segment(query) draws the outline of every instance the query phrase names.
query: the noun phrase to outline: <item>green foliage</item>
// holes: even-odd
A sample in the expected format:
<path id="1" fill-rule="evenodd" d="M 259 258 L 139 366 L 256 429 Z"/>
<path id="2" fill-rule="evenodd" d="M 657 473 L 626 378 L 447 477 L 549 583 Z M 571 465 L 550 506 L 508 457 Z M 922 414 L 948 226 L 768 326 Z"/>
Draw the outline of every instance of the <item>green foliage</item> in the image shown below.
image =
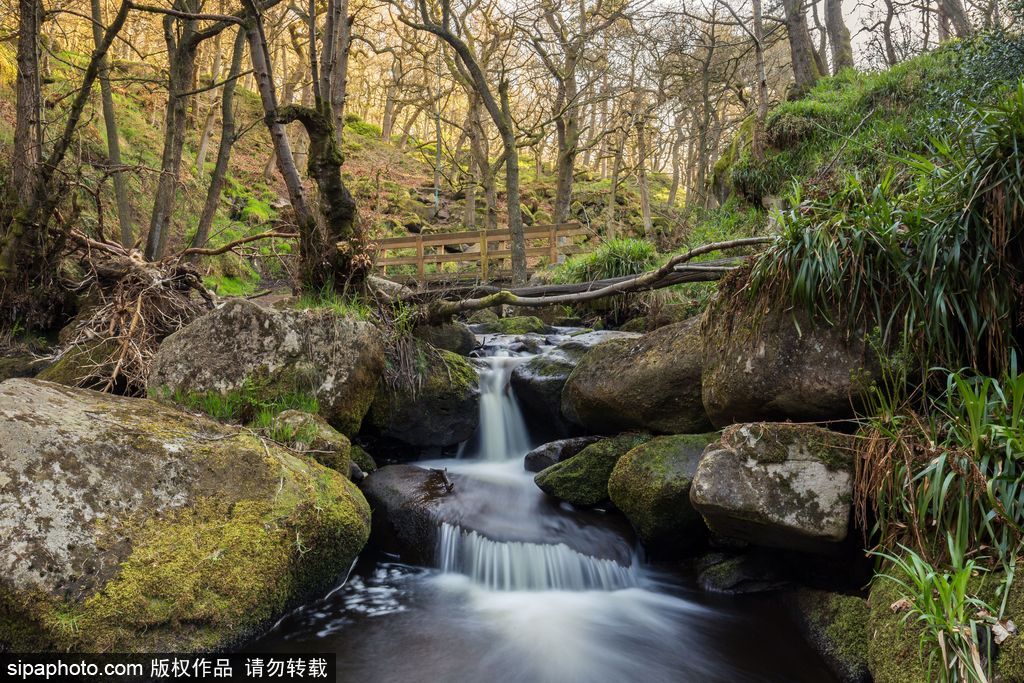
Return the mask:
<path id="1" fill-rule="evenodd" d="M 380 126 L 362 120 L 358 115 L 350 113 L 345 115 L 345 129 L 363 137 L 374 138 L 379 138 L 382 134 L 382 130 Z"/>
<path id="2" fill-rule="evenodd" d="M 592 252 L 572 257 L 556 268 L 552 280 L 559 283 L 577 283 L 636 274 L 649 270 L 656 264 L 658 257 L 657 250 L 651 243 L 641 239 L 631 238 L 619 238 L 606 241 Z"/>
<path id="3" fill-rule="evenodd" d="M 949 543 L 953 558 L 951 571 L 941 571 L 909 548 L 903 548 L 903 556 L 879 554 L 891 564 L 894 573 L 880 575 L 882 579 L 894 582 L 909 603 L 904 622 L 913 618 L 920 626 L 920 653 L 928 665 L 929 679 L 946 683 L 974 682 L 986 683 L 991 677 L 983 662 L 982 642 L 988 643 L 979 636 L 985 625 L 976 615 L 980 613 L 992 613 L 991 608 L 970 592 L 969 585 L 976 568 L 973 561 L 965 559 L 960 549 L 953 553 L 955 542 L 950 538 Z M 990 662 L 990 657 L 985 656 L 983 661 Z"/>
<path id="4" fill-rule="evenodd" d="M 936 361 L 951 367 L 969 365 L 998 373 L 1005 368 L 1013 344 L 1019 297 L 1010 283 L 1019 281 L 1024 219 L 1024 81 L 1002 104 L 966 111 L 954 136 L 935 140 L 932 157 L 916 156 L 907 160 L 910 170 L 899 176 L 890 171 L 871 184 L 855 174 L 845 177 L 842 187 L 825 199 L 804 199 L 798 186 L 789 199 L 790 209 L 779 215 L 782 229 L 776 241 L 756 262 L 751 276 L 752 292 L 772 291 L 768 298 L 789 297 L 796 304 L 826 318 L 837 315 L 855 330 L 880 325 L 884 347 L 904 337 L 914 343 L 924 367 Z"/>
<path id="5" fill-rule="evenodd" d="M 197 393 L 178 390 L 174 392 L 163 391 L 163 397 L 187 408 L 202 412 L 220 421 L 230 421 L 255 422 L 258 427 L 268 426 L 273 416 L 285 410 L 297 410 L 314 414 L 319 412 L 319 400 L 310 393 L 297 390 L 284 390 L 271 386 L 271 380 L 260 380 L 248 378 L 240 389 L 226 392 L 213 391 Z"/>
<path id="6" fill-rule="evenodd" d="M 317 291 L 303 293 L 296 302 L 295 307 L 300 310 L 321 309 L 329 310 L 339 315 L 360 320 L 372 320 L 375 312 L 364 298 L 353 295 L 348 295 L 338 292 L 332 285 Z"/>
<path id="7" fill-rule="evenodd" d="M 215 292 L 218 296 L 227 297 L 232 297 L 246 296 L 253 293 L 257 287 L 254 281 L 243 279 L 239 277 L 223 275 L 225 276 L 207 276 L 203 278 L 204 285 L 209 289 Z"/>

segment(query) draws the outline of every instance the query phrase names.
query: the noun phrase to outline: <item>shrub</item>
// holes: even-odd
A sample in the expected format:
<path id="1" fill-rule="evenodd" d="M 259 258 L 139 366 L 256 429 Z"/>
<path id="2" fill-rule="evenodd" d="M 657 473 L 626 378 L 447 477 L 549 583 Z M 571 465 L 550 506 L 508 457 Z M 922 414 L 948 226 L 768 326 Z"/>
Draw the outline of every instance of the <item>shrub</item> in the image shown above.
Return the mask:
<path id="1" fill-rule="evenodd" d="M 655 246 L 645 240 L 633 238 L 619 238 L 606 241 L 592 252 L 570 258 L 556 268 L 552 281 L 562 283 L 578 283 L 637 274 L 653 268 L 657 261 L 658 255 Z"/>

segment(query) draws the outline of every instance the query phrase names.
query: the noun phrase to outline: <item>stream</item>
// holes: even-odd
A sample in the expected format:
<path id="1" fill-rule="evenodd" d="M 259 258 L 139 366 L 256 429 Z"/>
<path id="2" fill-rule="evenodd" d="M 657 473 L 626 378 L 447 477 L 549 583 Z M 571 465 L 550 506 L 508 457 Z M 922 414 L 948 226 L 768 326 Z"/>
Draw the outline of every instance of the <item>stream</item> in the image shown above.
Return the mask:
<path id="1" fill-rule="evenodd" d="M 770 596 L 719 596 L 699 591 L 673 567 L 654 567 L 643 562 L 628 525 L 619 515 L 572 509 L 545 496 L 522 467 L 524 453 L 545 442 L 544 425 L 528 425 L 508 385 L 512 369 L 532 356 L 513 349 L 513 338 L 488 335 L 482 338 L 480 424 L 476 435 L 459 449 L 458 457 L 415 463 L 425 467 L 439 467 L 482 484 L 479 496 L 466 486 L 464 508 L 473 518 L 473 532 L 445 522 L 440 530 L 436 567 L 411 566 L 367 549 L 344 585 L 282 619 L 271 632 L 247 648 L 264 652 L 336 652 L 339 683 L 458 682 L 544 683 L 689 682 L 737 683 L 751 681 L 827 683 L 836 679 L 799 635 L 780 602 Z"/>

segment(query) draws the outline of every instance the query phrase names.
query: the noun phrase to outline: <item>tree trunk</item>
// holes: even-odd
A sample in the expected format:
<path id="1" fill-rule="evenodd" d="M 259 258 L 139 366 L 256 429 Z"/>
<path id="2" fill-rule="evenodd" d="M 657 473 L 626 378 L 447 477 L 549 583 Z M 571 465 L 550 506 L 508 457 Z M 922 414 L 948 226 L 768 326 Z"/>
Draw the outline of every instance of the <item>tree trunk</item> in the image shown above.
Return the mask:
<path id="1" fill-rule="evenodd" d="M 791 55 L 791 64 L 794 76 L 794 86 L 791 95 L 795 97 L 799 97 L 806 93 L 817 81 L 821 75 L 816 59 L 816 52 L 808 28 L 802 0 L 783 0 L 783 4 Z"/>
<path id="2" fill-rule="evenodd" d="M 210 97 L 209 106 L 202 130 L 196 154 L 195 167 L 197 177 L 202 177 L 208 149 L 214 126 L 217 107 L 217 99 L 216 90 Z M 216 84 L 220 78 L 221 64 L 221 49 L 220 34 L 214 39 L 214 59 L 211 71 L 211 85 Z"/>
<path id="3" fill-rule="evenodd" d="M 556 177 L 556 193 L 553 218 L 555 223 L 562 223 L 568 221 L 571 205 L 575 163 L 578 152 L 580 108 L 578 101 L 578 89 L 575 73 L 576 69 L 575 58 L 570 54 L 566 59 L 564 82 L 556 99 L 555 109 L 564 111 L 555 121 L 557 144 Z"/>
<path id="4" fill-rule="evenodd" d="M 752 143 L 752 153 L 755 159 L 762 159 L 764 154 L 764 127 L 768 111 L 768 92 L 764 43 L 763 17 L 761 0 L 752 0 L 753 18 L 752 24 L 755 53 L 755 63 L 757 74 L 757 111 Z"/>
<path id="5" fill-rule="evenodd" d="M 499 85 L 499 95 L 501 100 L 502 118 L 501 134 L 506 156 L 506 198 L 508 210 L 508 226 L 511 238 L 512 281 L 514 285 L 524 285 L 527 280 L 527 269 L 524 230 L 521 207 L 519 171 L 519 156 L 512 121 L 508 92 L 508 81 Z"/>
<path id="6" fill-rule="evenodd" d="M 637 178 L 639 189 L 644 234 L 648 241 L 653 241 L 654 239 L 649 190 L 646 167 L 647 163 L 646 124 L 645 116 L 637 119 L 636 127 L 638 163 Z"/>
<path id="7" fill-rule="evenodd" d="M 100 64 L 99 79 L 100 83 L 102 108 L 107 140 L 108 157 L 111 166 L 117 168 L 122 166 L 118 131 L 110 82 L 108 61 L 105 57 Z M 117 171 L 112 175 L 119 223 L 121 244 L 127 248 L 134 244 L 130 205 L 124 172 Z M 103 20 L 100 0 L 91 0 L 94 46 L 99 47 L 103 38 Z"/>
<path id="8" fill-rule="evenodd" d="M 951 24 L 957 37 L 963 38 L 968 37 L 973 34 L 973 28 L 961 0 L 939 0 L 940 5 L 945 15 Z"/>
<path id="9" fill-rule="evenodd" d="M 605 218 L 607 237 L 614 238 L 616 234 L 616 223 L 617 193 L 620 175 L 623 162 L 626 133 L 624 130 L 620 133 L 617 146 L 616 147 L 610 175 L 610 188 L 608 200 L 606 206 L 606 214 Z"/>
<path id="10" fill-rule="evenodd" d="M 206 245 L 219 202 L 229 165 L 231 149 L 235 141 L 234 108 L 233 101 L 237 83 L 237 77 L 240 72 L 246 38 L 244 30 L 240 28 L 235 38 L 227 81 L 224 86 L 221 98 L 221 108 L 222 126 L 217 158 L 210 182 L 202 213 L 191 246 L 201 248 Z M 193 255 L 188 258 L 193 262 L 198 262 L 200 255 Z"/>
<path id="11" fill-rule="evenodd" d="M 854 68 L 851 35 L 842 17 L 842 0 L 825 0 L 824 9 L 824 19 L 831 50 L 832 64 L 833 73 L 837 73 L 844 68 Z"/>
<path id="12" fill-rule="evenodd" d="M 145 250 L 145 259 L 156 260 L 163 256 L 171 231 L 171 221 L 175 202 L 187 124 L 187 109 L 189 97 L 185 94 L 192 89 L 196 52 L 199 43 L 194 39 L 199 23 L 192 19 L 176 19 L 168 15 L 164 17 L 163 25 L 168 54 L 168 97 L 165 111 L 163 148 L 161 166 Z M 194 12 L 200 11 L 194 0 L 176 0 L 174 7 L 177 11 Z"/>

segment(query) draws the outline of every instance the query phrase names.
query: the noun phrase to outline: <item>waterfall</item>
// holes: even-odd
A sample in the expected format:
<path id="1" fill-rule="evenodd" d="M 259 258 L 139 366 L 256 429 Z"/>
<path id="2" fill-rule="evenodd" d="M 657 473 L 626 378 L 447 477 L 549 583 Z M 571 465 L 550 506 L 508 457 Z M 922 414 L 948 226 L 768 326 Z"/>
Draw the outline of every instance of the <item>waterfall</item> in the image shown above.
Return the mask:
<path id="1" fill-rule="evenodd" d="M 482 359 L 486 366 L 480 370 L 480 419 L 477 433 L 469 443 L 467 452 L 460 453 L 460 457 L 466 456 L 492 462 L 501 462 L 523 457 L 532 447 L 522 412 L 509 386 L 510 377 L 516 365 L 529 359 L 510 355 L 505 351 L 498 355 L 488 356 Z"/>
<path id="2" fill-rule="evenodd" d="M 596 590 L 611 591 L 637 586 L 636 576 L 630 567 L 625 567 L 612 560 L 595 558 L 577 552 L 564 544 L 544 544 L 493 541 L 473 531 L 466 531 L 453 525 L 443 522 L 439 538 L 438 555 L 441 571 L 466 575 L 476 584 L 491 590 L 512 591 L 566 590 L 573 591 Z"/>

